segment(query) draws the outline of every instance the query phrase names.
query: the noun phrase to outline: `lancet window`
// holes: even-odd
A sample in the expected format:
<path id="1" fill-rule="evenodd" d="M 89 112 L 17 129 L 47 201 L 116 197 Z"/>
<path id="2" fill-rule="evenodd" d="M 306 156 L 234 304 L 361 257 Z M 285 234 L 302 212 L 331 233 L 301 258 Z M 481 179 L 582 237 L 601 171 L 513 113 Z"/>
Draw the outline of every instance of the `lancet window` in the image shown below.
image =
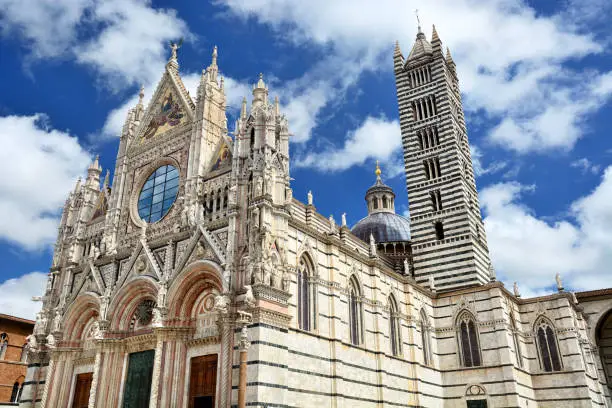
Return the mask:
<path id="1" fill-rule="evenodd" d="M 432 201 L 432 206 L 434 211 L 438 211 L 442 210 L 442 205 L 441 194 L 440 190 L 435 190 L 429 193 Z"/>
<path id="2" fill-rule="evenodd" d="M 432 361 L 431 352 L 431 345 L 429 333 L 429 320 L 426 313 L 424 309 L 421 309 L 420 314 L 420 324 L 421 340 L 423 355 L 423 363 L 426 365 L 430 365 Z"/>
<path id="3" fill-rule="evenodd" d="M 349 281 L 348 305 L 349 309 L 349 320 L 350 340 L 353 345 L 360 345 L 363 341 L 363 324 L 362 301 L 362 294 L 359 283 L 353 275 Z"/>
<path id="4" fill-rule="evenodd" d="M 436 99 L 435 95 L 428 95 L 412 102 L 413 120 L 418 121 L 426 119 L 437 115 Z"/>
<path id="5" fill-rule="evenodd" d="M 441 169 L 438 157 L 433 158 L 427 159 L 423 161 L 424 168 L 426 180 L 434 179 L 440 177 L 441 173 Z"/>
<path id="6" fill-rule="evenodd" d="M 433 126 L 420 130 L 416 133 L 419 144 L 420 149 L 423 150 L 438 146 L 440 142 L 437 127 Z"/>
<path id="7" fill-rule="evenodd" d="M 389 332 L 391 351 L 394 356 L 397 356 L 401 354 L 401 341 L 400 322 L 399 309 L 395 298 L 391 295 L 389 298 Z"/>
<path id="8" fill-rule="evenodd" d="M 300 329 L 305 330 L 312 330 L 316 328 L 316 287 L 313 280 L 314 272 L 313 264 L 309 256 L 305 254 L 300 257 L 297 274 L 297 294 L 298 316 L 298 324 Z"/>
<path id="9" fill-rule="evenodd" d="M 463 311 L 459 316 L 457 320 L 458 340 L 461 362 L 464 367 L 472 367 L 481 366 L 481 358 L 477 327 L 473 315 L 467 311 Z"/>
<path id="10" fill-rule="evenodd" d="M 535 326 L 537 347 L 541 367 L 545 372 L 560 371 L 562 367 L 557 340 L 555 333 L 555 329 L 552 323 L 547 319 L 541 318 Z"/>
<path id="11" fill-rule="evenodd" d="M 512 334 L 514 346 L 515 355 L 518 367 L 523 368 L 523 363 L 522 352 L 520 344 L 519 334 L 514 316 L 515 315 L 511 314 L 510 319 Z"/>

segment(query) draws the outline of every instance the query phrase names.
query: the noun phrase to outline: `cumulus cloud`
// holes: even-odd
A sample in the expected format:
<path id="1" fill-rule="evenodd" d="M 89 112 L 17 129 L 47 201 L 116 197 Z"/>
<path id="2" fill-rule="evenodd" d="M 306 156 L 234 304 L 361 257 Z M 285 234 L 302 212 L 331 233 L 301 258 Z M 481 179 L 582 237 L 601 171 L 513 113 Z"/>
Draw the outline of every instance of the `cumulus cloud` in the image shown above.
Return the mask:
<path id="1" fill-rule="evenodd" d="M 34 320 L 37 312 L 40 310 L 40 304 L 31 300 L 33 296 L 41 296 L 43 294 L 47 279 L 47 274 L 40 272 L 31 272 L 16 278 L 6 280 L 0 284 L 0 309 L 2 313 L 32 320 Z"/>
<path id="2" fill-rule="evenodd" d="M 488 174 L 494 174 L 506 168 L 508 164 L 506 161 L 495 161 L 487 165 L 483 163 L 484 155 L 480 148 L 474 144 L 470 145 L 470 150 L 473 168 L 474 172 L 476 176 L 482 176 Z"/>
<path id="3" fill-rule="evenodd" d="M 322 88 L 312 106 L 299 110 L 310 113 L 304 122 L 311 123 L 321 109 L 338 98 L 333 78 L 342 78 L 343 73 L 334 71 L 347 66 L 356 71 L 349 77 L 353 84 L 358 80 L 361 72 L 369 70 L 392 70 L 391 51 L 393 42 L 399 38 L 406 55 L 409 51 L 416 31 L 415 23 L 411 24 L 414 9 L 418 7 L 424 20 L 435 20 L 441 39 L 451 48 L 459 70 L 467 110 L 478 114 L 482 113 L 499 125 L 489 135 L 492 141 L 519 153 L 571 148 L 584 131 L 579 125 L 583 119 L 601 106 L 610 96 L 610 88 L 597 86 L 607 82 L 609 73 L 573 71 L 564 66 L 565 62 L 600 52 L 604 49 L 591 35 L 578 30 L 578 25 L 569 23 L 568 18 L 575 15 L 562 10 L 558 14 L 550 16 L 540 14 L 520 0 L 475 1 L 471 0 L 442 1 L 424 4 L 414 1 L 384 0 L 373 2 L 368 0 L 354 1 L 344 0 L 336 1 L 314 0 L 306 3 L 289 0 L 220 0 L 228 12 L 245 19 L 254 19 L 275 29 L 282 41 L 292 41 L 298 44 L 314 44 L 325 48 L 340 64 L 332 65 L 326 78 L 332 86 Z"/>
<path id="4" fill-rule="evenodd" d="M 45 115 L 37 114 L 30 116 L 10 116 L 0 117 L 0 172 L 8 176 L 0 178 L 0 214 L 11 214 L 0 218 L 0 239 L 19 245 L 29 250 L 40 249 L 54 242 L 57 234 L 57 218 L 69 191 L 73 188 L 77 177 L 83 174 L 91 158 L 75 137 L 66 132 L 51 128 Z"/>
<path id="5" fill-rule="evenodd" d="M 128 85 L 152 82 L 162 69 L 167 51 L 168 42 L 185 36 L 189 37 L 190 33 L 185 22 L 179 18 L 173 9 L 152 8 L 150 0 L 25 0 L 0 0 L 0 19 L 3 36 L 14 35 L 24 40 L 33 59 L 48 58 L 60 58 L 73 59 L 77 62 L 93 69 L 99 76 L 106 86 L 113 90 L 118 90 Z"/>
<path id="6" fill-rule="evenodd" d="M 612 200 L 612 167 L 607 167 L 599 185 L 589 194 L 575 201 L 568 209 L 568 216 L 562 217 L 554 221 L 546 221 L 533 210 L 521 203 L 521 197 L 526 194 L 531 194 L 535 187 L 527 186 L 514 182 L 502 183 L 489 186 L 481 192 L 480 201 L 484 209 L 486 230 L 493 263 L 501 278 L 509 283 L 517 280 L 520 286 L 535 293 L 553 285 L 555 273 L 560 273 L 567 287 L 578 290 L 586 290 L 595 288 L 612 286 L 612 279 L 608 270 L 612 260 L 612 236 L 608 233 L 612 227 L 612 209 L 609 204 Z"/>
<path id="7" fill-rule="evenodd" d="M 339 148 L 330 146 L 319 152 L 311 152 L 302 157 L 297 158 L 295 165 L 299 167 L 311 167 L 321 171 L 335 171 L 344 170 L 355 165 L 363 164 L 367 159 L 376 159 L 388 164 L 391 175 L 397 174 L 397 160 L 394 161 L 394 154 L 401 146 L 400 128 L 398 120 L 388 120 L 384 118 L 367 117 L 360 127 L 348 133 L 343 146 Z M 399 173 L 404 169 L 399 165 Z"/>

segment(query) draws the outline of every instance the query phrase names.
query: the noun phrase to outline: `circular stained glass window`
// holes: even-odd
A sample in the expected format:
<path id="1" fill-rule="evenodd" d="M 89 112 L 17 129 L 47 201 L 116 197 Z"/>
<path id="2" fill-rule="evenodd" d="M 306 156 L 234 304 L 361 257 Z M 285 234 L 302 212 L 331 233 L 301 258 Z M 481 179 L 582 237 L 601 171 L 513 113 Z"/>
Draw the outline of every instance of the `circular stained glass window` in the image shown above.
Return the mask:
<path id="1" fill-rule="evenodd" d="M 168 165 L 160 167 L 149 176 L 142 189 L 138 201 L 138 213 L 142 220 L 152 223 L 157 222 L 166 215 L 176 199 L 178 190 L 179 176 L 178 170 L 174 166 Z"/>

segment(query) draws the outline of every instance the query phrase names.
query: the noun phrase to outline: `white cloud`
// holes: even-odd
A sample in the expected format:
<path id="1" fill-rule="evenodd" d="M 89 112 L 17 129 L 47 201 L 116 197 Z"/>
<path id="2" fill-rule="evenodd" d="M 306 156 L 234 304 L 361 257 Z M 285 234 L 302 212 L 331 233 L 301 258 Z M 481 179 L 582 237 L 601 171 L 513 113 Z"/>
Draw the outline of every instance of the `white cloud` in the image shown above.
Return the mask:
<path id="1" fill-rule="evenodd" d="M 453 51 L 466 101 L 463 107 L 473 112 L 481 112 L 497 122 L 505 118 L 491 134 L 491 140 L 520 153 L 571 148 L 584 131 L 580 125 L 585 116 L 599 108 L 610 97 L 610 89 L 598 93 L 598 85 L 607 81 L 608 74 L 577 72 L 563 67 L 564 62 L 602 51 L 603 47 L 594 40 L 592 35 L 579 33 L 576 25 L 566 20 L 571 16 L 562 10 L 556 15 L 548 16 L 537 13 L 520 0 L 459 0 L 428 3 L 401 0 L 359 1 L 350 0 L 300 2 L 292 0 L 222 0 L 228 12 L 245 19 L 252 18 L 273 28 L 282 40 L 323 46 L 336 64 L 329 65 L 328 76 L 310 75 L 312 79 L 341 78 L 344 66 L 356 70 L 350 77 L 354 84 L 363 70 L 392 69 L 391 57 L 392 43 L 399 38 L 405 55 L 409 53 L 416 30 L 412 10 L 419 7 L 422 19 L 435 20 L 441 38 Z M 333 94 L 334 87 L 328 87 L 325 98 L 316 98 L 314 106 L 299 110 L 310 115 L 301 115 L 305 123 L 313 124 L 320 110 L 338 97 Z"/>
<path id="2" fill-rule="evenodd" d="M 0 34 L 6 37 L 18 36 L 23 38 L 34 58 L 56 57 L 65 54 L 74 43 L 77 36 L 77 28 L 83 19 L 85 10 L 95 4 L 94 0 L 0 0 Z"/>
<path id="3" fill-rule="evenodd" d="M 31 300 L 32 296 L 39 296 L 43 295 L 47 279 L 47 274 L 40 272 L 32 272 L 16 278 L 6 280 L 0 284 L 0 309 L 2 313 L 32 320 L 34 320 L 37 312 L 40 310 L 40 304 Z"/>
<path id="4" fill-rule="evenodd" d="M 581 290 L 612 286 L 612 277 L 608 270 L 612 260 L 612 236 L 608 233 L 612 228 L 612 208 L 608 205 L 612 200 L 612 166 L 604 172 L 601 183 L 589 194 L 575 201 L 568 210 L 572 218 L 562 218 L 554 222 L 545 221 L 530 208 L 520 203 L 521 196 L 532 191 L 535 187 L 522 185 L 514 182 L 497 184 L 487 187 L 481 192 L 480 200 L 486 214 L 485 221 L 489 246 L 493 262 L 500 277 L 508 282 L 517 281 L 520 286 L 535 293 L 553 285 L 555 273 L 560 273 L 567 287 L 574 289 Z"/>
<path id="5" fill-rule="evenodd" d="M 476 176 L 482 176 L 488 174 L 493 174 L 498 172 L 506 168 L 508 164 L 506 161 L 496 161 L 486 166 L 483 163 L 483 158 L 484 156 L 481 150 L 478 146 L 471 144 L 470 148 L 472 163 L 474 172 Z"/>
<path id="6" fill-rule="evenodd" d="M 70 58 L 81 64 L 92 68 L 100 75 L 100 79 L 112 90 L 117 91 L 128 85 L 152 82 L 162 69 L 168 50 L 167 44 L 171 40 L 191 36 L 186 24 L 172 9 L 152 8 L 150 0 L 0 0 L 0 20 L 4 37 L 13 35 L 24 40 L 30 51 L 30 57 L 36 59 L 53 57 Z"/>
<path id="7" fill-rule="evenodd" d="M 0 218 L 0 238 L 22 246 L 30 250 L 42 248 L 55 241 L 57 233 L 58 214 L 65 201 L 68 192 L 73 188 L 77 177 L 83 174 L 90 160 L 89 155 L 80 145 L 77 139 L 66 132 L 53 129 L 47 124 L 47 119 L 42 113 L 31 116 L 10 116 L 0 117 L 0 173 L 7 175 L 0 179 L 0 213 L 8 215 Z"/>
<path id="8" fill-rule="evenodd" d="M 397 173 L 397 160 L 394 160 L 394 155 L 401 148 L 400 126 L 397 120 L 390 121 L 384 118 L 367 117 L 360 127 L 348 133 L 343 146 L 339 148 L 331 146 L 320 152 L 312 152 L 296 159 L 294 163 L 299 167 L 311 167 L 323 171 L 335 171 L 344 170 L 353 166 L 362 164 L 369 159 L 375 159 L 388 164 L 387 174 L 391 176 Z M 399 171 L 403 171 L 403 166 L 399 165 Z"/>
<path id="9" fill-rule="evenodd" d="M 586 158 L 582 158 L 574 161 L 570 163 L 571 167 L 580 169 L 583 174 L 590 173 L 594 174 L 598 174 L 602 166 L 592 163 L 590 160 Z"/>

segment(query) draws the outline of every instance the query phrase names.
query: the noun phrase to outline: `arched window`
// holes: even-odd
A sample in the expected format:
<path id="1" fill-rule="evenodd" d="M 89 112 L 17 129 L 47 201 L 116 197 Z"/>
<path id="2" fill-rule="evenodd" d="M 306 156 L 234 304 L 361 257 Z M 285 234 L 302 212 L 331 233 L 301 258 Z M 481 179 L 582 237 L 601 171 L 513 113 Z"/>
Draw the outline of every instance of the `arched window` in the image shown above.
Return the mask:
<path id="1" fill-rule="evenodd" d="M 375 199 L 374 197 L 372 201 L 373 205 L 373 209 L 378 209 L 378 200 L 375 196 Z"/>
<path id="2" fill-rule="evenodd" d="M 444 230 L 443 225 L 441 221 L 437 221 L 434 225 L 435 229 L 436 237 L 437 240 L 443 240 L 444 238 Z"/>
<path id="3" fill-rule="evenodd" d="M 8 336 L 6 333 L 2 333 L 1 335 L 0 333 L 0 360 L 4 360 L 6 357 L 6 353 L 8 346 Z"/>
<path id="4" fill-rule="evenodd" d="M 431 346 L 429 332 L 429 320 L 425 311 L 423 307 L 420 312 L 420 326 L 421 338 L 423 354 L 423 363 L 426 365 L 430 365 L 432 361 L 431 356 Z"/>
<path id="5" fill-rule="evenodd" d="M 27 363 L 27 357 L 28 353 L 27 348 L 28 343 L 25 343 L 23 346 L 21 351 L 20 362 L 25 363 Z"/>
<path id="6" fill-rule="evenodd" d="M 363 339 L 362 303 L 361 299 L 362 295 L 359 284 L 356 278 L 352 276 L 349 281 L 348 305 L 349 307 L 349 320 L 350 340 L 352 344 L 359 345 L 362 343 Z"/>
<path id="7" fill-rule="evenodd" d="M 250 137 L 250 146 L 251 150 L 252 150 L 255 144 L 255 130 L 254 128 L 255 127 L 251 128 Z"/>
<path id="8" fill-rule="evenodd" d="M 388 203 L 387 198 L 388 197 L 384 196 L 382 198 L 382 207 L 384 208 L 388 208 Z"/>
<path id="9" fill-rule="evenodd" d="M 518 330 L 517 328 L 515 319 L 513 314 L 511 312 L 510 317 L 511 327 L 514 346 L 515 355 L 518 367 L 523 368 L 523 361 Z"/>
<path id="10" fill-rule="evenodd" d="M 554 327 L 550 321 L 542 317 L 536 325 L 535 324 L 536 337 L 541 368 L 546 372 L 557 371 L 561 371 L 561 361 Z"/>
<path id="11" fill-rule="evenodd" d="M 477 329 L 474 317 L 471 313 L 465 311 L 459 315 L 457 320 L 458 338 L 460 356 L 463 366 L 468 367 L 481 366 L 481 360 Z"/>
<path id="12" fill-rule="evenodd" d="M 300 329 L 305 330 L 311 330 L 316 328 L 316 301 L 316 286 L 312 282 L 312 277 L 314 273 L 314 268 L 311 259 L 306 255 L 302 255 L 299 262 L 297 274 L 297 292 L 298 324 Z"/>
<path id="13" fill-rule="evenodd" d="M 18 402 L 19 398 L 20 390 L 20 386 L 19 382 L 15 382 L 12 388 L 11 399 L 10 397 L 10 402 Z"/>
<path id="14" fill-rule="evenodd" d="M 396 300 L 392 294 L 389 298 L 389 332 L 391 347 L 391 353 L 395 356 L 401 355 L 401 339 L 400 326 L 399 309 Z"/>

